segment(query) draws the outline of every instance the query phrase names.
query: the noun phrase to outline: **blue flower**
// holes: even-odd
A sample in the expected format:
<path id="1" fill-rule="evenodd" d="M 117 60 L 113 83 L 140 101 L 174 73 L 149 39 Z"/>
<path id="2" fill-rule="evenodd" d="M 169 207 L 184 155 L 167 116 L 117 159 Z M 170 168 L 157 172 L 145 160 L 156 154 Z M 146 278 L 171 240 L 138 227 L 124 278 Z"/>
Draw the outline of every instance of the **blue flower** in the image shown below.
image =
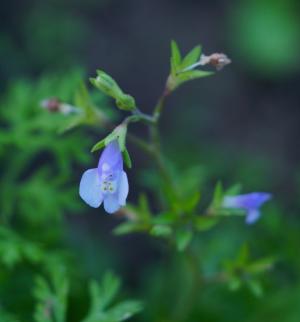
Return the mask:
<path id="1" fill-rule="evenodd" d="M 119 210 L 121 206 L 125 206 L 129 188 L 127 175 L 123 169 L 123 158 L 118 143 L 115 139 L 107 145 L 102 154 L 99 160 L 98 167 L 85 171 L 82 176 L 80 183 L 79 192 L 80 196 L 86 203 L 92 207 L 97 208 L 101 205 L 102 201 L 104 204 L 104 208 L 107 213 L 113 213 Z"/>
<path id="2" fill-rule="evenodd" d="M 247 224 L 251 224 L 255 222 L 259 219 L 260 215 L 260 208 L 266 201 L 270 200 L 272 196 L 270 193 L 260 192 L 254 192 L 254 193 L 232 196 L 226 196 L 224 197 L 222 206 L 225 208 L 238 208 L 246 210 L 246 222 Z"/>

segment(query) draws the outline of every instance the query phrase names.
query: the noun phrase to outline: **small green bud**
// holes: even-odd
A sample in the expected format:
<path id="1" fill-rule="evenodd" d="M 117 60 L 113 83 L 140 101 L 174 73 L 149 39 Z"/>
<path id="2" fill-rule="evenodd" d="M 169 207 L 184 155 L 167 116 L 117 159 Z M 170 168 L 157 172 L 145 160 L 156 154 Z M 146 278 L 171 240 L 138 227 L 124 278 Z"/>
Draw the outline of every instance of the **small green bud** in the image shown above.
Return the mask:
<path id="1" fill-rule="evenodd" d="M 91 78 L 90 80 L 92 84 L 106 94 L 116 99 L 123 94 L 122 90 L 120 88 L 113 78 L 104 72 L 99 70 L 97 70 L 97 75 L 99 75 L 95 78 Z"/>
<path id="2" fill-rule="evenodd" d="M 130 111 L 135 109 L 136 107 L 135 99 L 130 95 L 124 93 L 115 80 L 110 76 L 104 72 L 100 70 L 97 70 L 97 75 L 99 75 L 95 78 L 90 78 L 91 83 L 97 88 L 99 89 L 107 95 L 112 97 L 115 99 L 117 107 L 122 110 Z"/>
<path id="3" fill-rule="evenodd" d="M 135 99 L 131 96 L 127 94 L 123 94 L 123 95 L 116 99 L 116 103 L 119 109 L 130 111 L 135 109 L 136 107 Z"/>

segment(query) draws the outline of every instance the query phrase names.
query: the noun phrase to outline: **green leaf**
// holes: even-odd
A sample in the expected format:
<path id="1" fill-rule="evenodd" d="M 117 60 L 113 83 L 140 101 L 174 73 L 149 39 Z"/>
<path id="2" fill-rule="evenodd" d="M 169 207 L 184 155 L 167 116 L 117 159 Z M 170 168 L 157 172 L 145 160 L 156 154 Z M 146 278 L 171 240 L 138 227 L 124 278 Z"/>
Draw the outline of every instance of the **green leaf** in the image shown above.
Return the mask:
<path id="1" fill-rule="evenodd" d="M 193 211 L 197 206 L 199 203 L 201 196 L 201 195 L 199 191 L 195 191 L 194 193 L 185 198 L 185 199 L 182 203 L 182 204 L 184 211 L 189 212 Z"/>
<path id="2" fill-rule="evenodd" d="M 51 282 L 49 283 L 42 277 L 38 277 L 35 284 L 34 295 L 38 301 L 36 305 L 34 316 L 36 322 L 49 322 L 60 321 L 64 322 L 66 315 L 67 296 L 68 290 L 68 282 L 65 275 L 63 271 L 59 269 L 55 269 L 51 274 L 50 278 Z"/>
<path id="3" fill-rule="evenodd" d="M 80 115 L 69 116 L 65 122 L 63 124 L 58 130 L 58 134 L 64 134 L 64 133 L 73 129 L 83 124 L 84 123 L 84 119 L 83 115 L 79 114 Z"/>
<path id="4" fill-rule="evenodd" d="M 138 313 L 143 309 L 143 305 L 142 302 L 134 300 L 127 300 L 116 305 L 110 309 L 107 313 L 108 322 L 109 321 L 124 321 L 130 318 L 134 315 Z"/>
<path id="5" fill-rule="evenodd" d="M 263 288 L 260 282 L 261 281 L 259 281 L 255 279 L 251 279 L 247 281 L 247 283 L 248 287 L 254 296 L 259 297 L 259 298 L 263 296 Z"/>
<path id="6" fill-rule="evenodd" d="M 149 222 L 152 216 L 148 200 L 146 195 L 144 194 L 140 194 L 138 202 L 139 208 L 139 212 L 138 216 L 141 220 L 145 222 Z"/>
<path id="7" fill-rule="evenodd" d="M 177 44 L 173 39 L 171 42 L 171 72 L 174 76 L 179 69 L 179 68 L 181 61 L 181 54 L 179 48 Z"/>
<path id="8" fill-rule="evenodd" d="M 236 277 L 232 277 L 229 281 L 228 284 L 229 290 L 233 291 L 237 291 L 241 287 L 242 283 L 240 279 Z"/>
<path id="9" fill-rule="evenodd" d="M 91 101 L 89 93 L 83 81 L 81 83 L 78 89 L 75 93 L 74 102 L 76 107 L 82 108 L 87 114 L 91 108 L 92 109 L 93 109 L 93 105 Z"/>
<path id="10" fill-rule="evenodd" d="M 0 312 L 1 322 L 21 322 L 21 320 L 16 317 L 16 316 L 9 313 L 5 311 L 0 307 Z"/>
<path id="11" fill-rule="evenodd" d="M 223 190 L 222 183 L 219 181 L 216 185 L 214 191 L 212 205 L 213 208 L 220 208 L 222 204 L 224 195 Z"/>
<path id="12" fill-rule="evenodd" d="M 113 301 L 120 288 L 121 283 L 119 278 L 117 276 L 110 272 L 109 272 L 105 274 L 101 283 L 101 286 L 98 290 L 98 286 L 95 282 L 90 286 L 94 288 L 95 295 L 97 295 L 98 294 L 101 299 L 101 304 L 97 307 L 102 309 L 106 308 Z"/>
<path id="13" fill-rule="evenodd" d="M 89 311 L 86 317 L 82 322 L 118 322 L 123 321 L 131 317 L 142 310 L 143 306 L 141 302 L 133 300 L 128 300 L 112 305 L 117 295 L 120 288 L 120 281 L 118 277 L 111 273 L 106 273 L 100 285 L 95 281 L 91 283 L 90 289 L 91 303 Z"/>
<path id="14" fill-rule="evenodd" d="M 180 251 L 184 251 L 191 241 L 193 236 L 193 234 L 191 230 L 185 229 L 181 229 L 176 232 L 176 239 L 177 249 Z"/>
<path id="15" fill-rule="evenodd" d="M 182 70 L 197 62 L 199 60 L 201 52 L 201 46 L 199 45 L 195 47 L 194 47 L 185 57 L 182 62 L 180 66 Z"/>
<path id="16" fill-rule="evenodd" d="M 244 217 L 246 213 L 244 209 L 232 208 L 218 208 L 214 213 L 214 215 L 221 216 L 225 217 L 232 216 Z"/>
<path id="17" fill-rule="evenodd" d="M 237 195 L 241 193 L 242 188 L 241 184 L 234 184 L 225 191 L 225 195 L 232 196 Z"/>
<path id="18" fill-rule="evenodd" d="M 143 223 L 138 222 L 134 222 L 128 221 L 130 222 L 126 222 L 119 225 L 115 228 L 114 227 L 113 233 L 116 235 L 124 235 L 137 232 L 141 232 L 146 230 L 148 229 L 148 225 L 146 225 Z"/>
<path id="19" fill-rule="evenodd" d="M 210 76 L 214 74 L 214 72 L 198 70 L 190 70 L 192 71 L 188 71 L 180 73 L 177 76 L 177 86 L 181 85 L 186 82 L 192 80 L 196 79 Z"/>
<path id="20" fill-rule="evenodd" d="M 252 274 L 258 274 L 263 273 L 273 268 L 273 267 L 275 263 L 278 259 L 275 257 L 268 257 L 260 259 L 259 259 L 247 265 L 247 272 L 249 272 Z"/>
<path id="21" fill-rule="evenodd" d="M 150 230 L 150 234 L 153 236 L 158 237 L 169 237 L 172 233 L 172 228 L 170 226 L 166 225 L 156 225 Z"/>
<path id="22" fill-rule="evenodd" d="M 240 249 L 236 260 L 236 265 L 240 267 L 244 267 L 247 263 L 249 259 L 249 248 L 247 244 L 243 244 Z"/>
<path id="23" fill-rule="evenodd" d="M 175 213 L 171 212 L 165 212 L 167 213 L 162 213 L 158 215 L 153 217 L 151 222 L 154 224 L 163 225 L 168 225 L 168 224 L 172 225 L 178 218 L 178 217 Z"/>
<path id="24" fill-rule="evenodd" d="M 205 231 L 209 230 L 215 226 L 219 221 L 219 218 L 211 216 L 197 216 L 194 221 L 196 229 L 199 231 Z"/>
<path id="25" fill-rule="evenodd" d="M 4 227 L 0 227 L 0 257 L 1 265 L 10 268 L 14 267 L 17 264 L 22 261 L 27 260 L 31 263 L 35 264 L 43 259 L 43 250 L 34 243 L 24 238 L 17 234 L 12 230 L 8 228 Z"/>

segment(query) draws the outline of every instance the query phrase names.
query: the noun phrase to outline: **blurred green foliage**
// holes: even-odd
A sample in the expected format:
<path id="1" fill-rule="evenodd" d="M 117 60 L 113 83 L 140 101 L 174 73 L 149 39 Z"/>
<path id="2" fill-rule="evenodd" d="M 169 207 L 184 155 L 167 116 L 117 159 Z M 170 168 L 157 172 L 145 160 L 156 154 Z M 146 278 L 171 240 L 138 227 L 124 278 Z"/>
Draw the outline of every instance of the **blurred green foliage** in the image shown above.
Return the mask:
<path id="1" fill-rule="evenodd" d="M 0 295 L 1 321 L 23 321 L 32 319 L 33 299 L 25 290 L 33 290 L 36 271 L 50 275 L 51 285 L 42 277 L 37 278 L 34 293 L 38 301 L 35 314 L 35 322 L 62 322 L 66 320 L 68 289 L 68 278 L 73 274 L 79 274 L 73 268 L 74 258 L 63 243 L 65 233 L 64 222 L 66 213 L 80 213 L 83 208 L 78 198 L 77 183 L 73 174 L 76 166 L 86 164 L 90 161 L 90 154 L 86 152 L 91 145 L 90 138 L 79 131 L 62 137 L 58 135 L 57 130 L 69 124 L 73 117 L 50 114 L 41 108 L 40 102 L 51 94 L 65 101 L 81 103 L 79 93 L 82 93 L 82 72 L 74 71 L 63 77 L 59 75 L 48 76 L 35 83 L 25 80 L 20 80 L 9 87 L 5 96 L 1 97 L 1 128 L 0 132 L 1 150 L 0 159 L 2 170 L 0 178 L 1 200 L 0 212 L 1 216 L 0 237 Z M 124 320 L 141 310 L 141 303 L 134 301 L 125 301 L 104 311 L 113 299 L 120 283 L 118 279 L 112 275 L 108 275 L 104 278 L 102 290 L 95 281 L 91 286 L 91 310 L 84 321 L 105 321 L 116 322 Z M 16 316 L 5 313 L 5 309 L 16 312 Z M 102 106 L 105 102 L 100 98 Z M 74 99 L 74 89 L 76 94 Z"/>
<path id="2" fill-rule="evenodd" d="M 294 74 L 299 71 L 300 66 L 299 62 L 300 52 L 300 46 L 299 42 L 300 34 L 300 26 L 298 4 L 295 0 L 259 0 L 247 1 L 243 0 L 237 5 L 231 18 L 232 32 L 230 41 L 236 49 L 239 57 L 250 70 L 254 68 L 255 72 L 262 75 L 266 75 L 271 78 L 285 75 Z"/>

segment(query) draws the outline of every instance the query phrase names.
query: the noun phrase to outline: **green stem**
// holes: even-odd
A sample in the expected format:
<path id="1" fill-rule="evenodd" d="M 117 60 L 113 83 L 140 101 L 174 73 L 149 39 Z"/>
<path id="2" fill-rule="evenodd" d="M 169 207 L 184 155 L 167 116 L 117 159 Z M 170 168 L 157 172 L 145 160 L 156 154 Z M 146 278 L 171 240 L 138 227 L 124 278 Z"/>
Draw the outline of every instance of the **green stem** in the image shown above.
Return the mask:
<path id="1" fill-rule="evenodd" d="M 166 88 L 163 93 L 159 99 L 154 109 L 153 116 L 155 122 L 151 125 L 150 130 L 150 135 L 151 141 L 153 148 L 153 156 L 157 166 L 162 176 L 165 181 L 172 189 L 174 194 L 177 195 L 178 193 L 177 189 L 171 174 L 165 162 L 163 155 L 161 151 L 161 142 L 159 133 L 158 124 L 161 114 L 162 110 L 163 110 L 166 97 L 170 94 L 170 91 Z"/>
<path id="2" fill-rule="evenodd" d="M 163 109 L 166 97 L 171 93 L 167 86 L 166 86 L 163 93 L 162 94 L 159 99 L 154 109 L 153 117 L 157 120 L 159 119 Z"/>

